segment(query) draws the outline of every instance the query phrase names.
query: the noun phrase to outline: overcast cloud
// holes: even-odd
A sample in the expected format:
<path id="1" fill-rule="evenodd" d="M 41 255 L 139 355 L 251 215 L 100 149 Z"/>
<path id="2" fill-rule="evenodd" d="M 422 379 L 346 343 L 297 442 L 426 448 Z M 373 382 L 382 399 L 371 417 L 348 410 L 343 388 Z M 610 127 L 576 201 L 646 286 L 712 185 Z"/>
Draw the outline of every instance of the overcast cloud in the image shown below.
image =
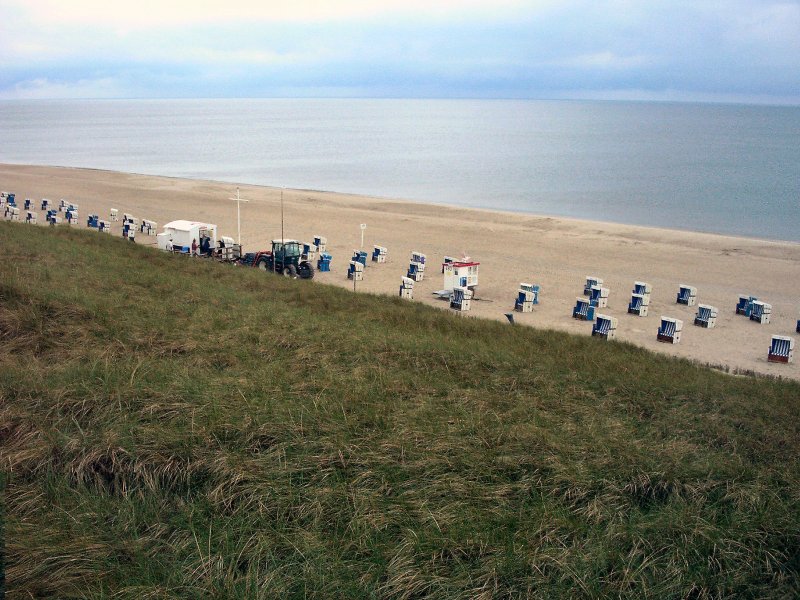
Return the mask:
<path id="1" fill-rule="evenodd" d="M 760 102 L 800 104 L 800 1 L 756 0 L 702 1 L 584 1 L 444 0 L 359 0 L 278 2 L 147 0 L 131 3 L 49 0 L 2 0 L 0 14 L 0 98 L 264 97 L 294 96 L 661 99 Z"/>

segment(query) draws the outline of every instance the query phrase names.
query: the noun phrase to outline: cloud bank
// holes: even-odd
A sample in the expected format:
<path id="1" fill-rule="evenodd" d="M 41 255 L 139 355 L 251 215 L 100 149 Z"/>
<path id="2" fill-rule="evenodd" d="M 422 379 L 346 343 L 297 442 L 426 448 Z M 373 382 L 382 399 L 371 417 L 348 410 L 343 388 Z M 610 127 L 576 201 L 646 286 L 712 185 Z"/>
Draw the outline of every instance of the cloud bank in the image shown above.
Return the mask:
<path id="1" fill-rule="evenodd" d="M 743 0 L 715 1 L 589 1 L 443 0 L 341 0 L 334 2 L 303 0 L 292 3 L 186 1 L 122 3 L 94 0 L 66 3 L 55 0 L 6 0 L 0 7 L 0 98 L 272 97 L 281 96 L 661 99 L 759 102 L 800 104 L 800 1 Z"/>

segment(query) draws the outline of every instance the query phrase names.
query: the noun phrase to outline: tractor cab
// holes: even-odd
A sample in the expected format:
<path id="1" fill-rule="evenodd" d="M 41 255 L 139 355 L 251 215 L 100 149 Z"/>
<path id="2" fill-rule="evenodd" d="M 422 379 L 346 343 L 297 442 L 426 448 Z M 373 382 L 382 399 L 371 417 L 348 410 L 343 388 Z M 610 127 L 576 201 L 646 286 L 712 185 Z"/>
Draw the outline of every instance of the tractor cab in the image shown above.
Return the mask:
<path id="1" fill-rule="evenodd" d="M 295 240 L 272 240 L 272 254 L 276 264 L 292 264 L 297 266 L 302 253 L 302 246 L 300 242 Z"/>

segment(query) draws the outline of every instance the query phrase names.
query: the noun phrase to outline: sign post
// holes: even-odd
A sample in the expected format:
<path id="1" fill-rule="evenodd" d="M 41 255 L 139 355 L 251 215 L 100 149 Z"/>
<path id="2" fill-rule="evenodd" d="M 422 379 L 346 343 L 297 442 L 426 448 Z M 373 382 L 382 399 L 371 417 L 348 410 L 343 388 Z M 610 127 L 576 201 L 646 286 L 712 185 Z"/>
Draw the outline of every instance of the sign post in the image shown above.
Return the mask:
<path id="1" fill-rule="evenodd" d="M 364 232 L 367 226 L 365 223 L 361 223 L 363 224 L 360 224 L 361 234 L 361 249 L 363 249 L 364 243 Z"/>

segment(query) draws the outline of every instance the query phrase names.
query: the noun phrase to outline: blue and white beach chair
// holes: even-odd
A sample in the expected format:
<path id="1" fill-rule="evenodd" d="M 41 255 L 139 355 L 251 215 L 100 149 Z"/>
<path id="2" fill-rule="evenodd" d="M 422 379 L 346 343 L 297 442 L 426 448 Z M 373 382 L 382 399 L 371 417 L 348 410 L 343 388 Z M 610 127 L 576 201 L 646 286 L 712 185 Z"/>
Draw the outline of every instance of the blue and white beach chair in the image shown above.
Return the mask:
<path id="1" fill-rule="evenodd" d="M 385 263 L 387 258 L 388 252 L 387 248 L 381 246 L 375 245 L 373 249 L 372 257 L 372 261 L 378 263 Z"/>
<path id="2" fill-rule="evenodd" d="M 424 278 L 425 265 L 414 261 L 411 261 L 409 265 L 408 271 L 406 276 L 416 282 L 421 282 Z"/>
<path id="3" fill-rule="evenodd" d="M 697 296 L 697 291 L 696 287 L 691 286 L 683 284 L 679 285 L 679 291 L 676 299 L 676 303 L 685 305 L 690 306 L 694 306 L 696 302 Z"/>
<path id="4" fill-rule="evenodd" d="M 450 307 L 458 311 L 468 311 L 471 307 L 471 300 L 473 296 L 473 292 L 468 288 L 459 286 L 454 288 L 450 297 Z"/>
<path id="5" fill-rule="evenodd" d="M 539 300 L 540 286 L 535 284 L 527 283 L 520 283 L 520 287 L 517 293 L 514 309 L 520 312 L 532 312 L 533 306 L 539 304 Z"/>
<path id="6" fill-rule="evenodd" d="M 572 314 L 573 318 L 580 320 L 594 321 L 595 317 L 595 307 L 591 305 L 589 299 L 578 297 L 576 300 L 576 305 L 573 309 Z"/>
<path id="7" fill-rule="evenodd" d="M 327 247 L 327 238 L 317 235 L 313 236 L 313 242 L 316 247 L 318 252 L 322 253 L 326 252 Z"/>
<path id="8" fill-rule="evenodd" d="M 426 264 L 426 255 L 417 251 L 412 251 L 411 256 L 411 261 L 419 263 L 423 265 Z"/>
<path id="9" fill-rule="evenodd" d="M 632 292 L 633 294 L 648 295 L 648 297 L 651 293 L 651 285 L 648 283 L 639 281 L 635 281 L 634 286 Z"/>
<path id="10" fill-rule="evenodd" d="M 317 263 L 317 268 L 319 272 L 329 272 L 332 259 L 332 255 L 325 252 L 321 252 L 320 257 Z"/>
<path id="11" fill-rule="evenodd" d="M 791 337 L 774 335 L 771 339 L 771 344 L 768 353 L 768 362 L 788 363 L 793 361 L 794 340 Z"/>
<path id="12" fill-rule="evenodd" d="M 36 224 L 38 219 L 38 215 L 36 211 L 31 210 L 27 210 L 25 222 L 31 224 Z"/>
<path id="13" fill-rule="evenodd" d="M 541 291 L 541 286 L 537 284 L 525 283 L 520 283 L 520 290 L 532 292 L 534 294 L 533 305 L 539 304 L 539 298 Z"/>
<path id="14" fill-rule="evenodd" d="M 756 300 L 751 303 L 750 320 L 758 322 L 762 324 L 766 324 L 770 323 L 771 312 L 772 308 L 770 304 Z"/>
<path id="15" fill-rule="evenodd" d="M 587 276 L 585 285 L 583 291 L 584 295 L 589 296 L 591 292 L 591 288 L 594 286 L 602 286 L 604 280 L 595 276 Z"/>
<path id="16" fill-rule="evenodd" d="M 753 296 L 740 295 L 736 307 L 736 315 L 743 315 L 749 317 L 751 313 L 752 309 L 752 303 L 757 300 L 757 297 Z"/>
<path id="17" fill-rule="evenodd" d="M 533 311 L 534 299 L 534 293 L 527 290 L 520 289 L 517 293 L 517 297 L 515 301 L 514 310 L 525 313 Z"/>
<path id="18" fill-rule="evenodd" d="M 711 328 L 715 327 L 718 312 L 717 308 L 709 305 L 700 304 L 694 320 L 694 325 L 707 328 Z"/>
<path id="19" fill-rule="evenodd" d="M 407 299 L 413 299 L 413 293 L 414 281 L 407 277 L 402 277 L 399 292 L 399 297 Z"/>
<path id="20" fill-rule="evenodd" d="M 443 259 L 442 266 L 442 271 L 441 269 L 442 274 L 444 274 L 446 265 L 457 261 L 456 260 L 455 258 L 449 256 L 445 256 Z"/>
<path id="21" fill-rule="evenodd" d="M 41 207 L 40 207 L 42 211 L 46 211 L 50 210 L 51 206 L 50 200 L 45 198 L 41 200 Z"/>
<path id="22" fill-rule="evenodd" d="M 663 316 L 661 318 L 661 324 L 658 330 L 657 339 L 658 341 L 670 343 L 674 344 L 679 342 L 681 337 L 683 322 L 681 320 Z"/>
<path id="23" fill-rule="evenodd" d="M 649 294 L 647 295 L 637 293 L 633 293 L 628 308 L 628 313 L 637 315 L 643 317 L 647 316 L 649 307 Z"/>
<path id="24" fill-rule="evenodd" d="M 358 281 L 362 281 L 363 279 L 364 265 L 360 261 L 352 260 L 349 264 L 347 275 L 348 279 Z"/>
<path id="25" fill-rule="evenodd" d="M 92 228 L 97 228 L 99 224 L 99 217 L 97 214 L 93 214 L 88 216 L 87 223 L 87 227 Z"/>
<path id="26" fill-rule="evenodd" d="M 302 244 L 302 252 L 301 259 L 311 262 L 318 260 L 318 249 L 315 244 L 306 242 Z"/>
<path id="27" fill-rule="evenodd" d="M 595 336 L 607 339 L 607 340 L 612 338 L 616 335 L 617 322 L 616 318 L 598 313 L 596 321 L 593 325 L 592 332 L 592 336 Z"/>
<path id="28" fill-rule="evenodd" d="M 32 205 L 32 200 L 29 198 L 25 198 L 24 203 L 24 210 L 30 210 Z"/>
<path id="29" fill-rule="evenodd" d="M 596 285 L 591 287 L 589 297 L 591 305 L 598 308 L 603 308 L 607 307 L 609 293 L 609 289 Z"/>

